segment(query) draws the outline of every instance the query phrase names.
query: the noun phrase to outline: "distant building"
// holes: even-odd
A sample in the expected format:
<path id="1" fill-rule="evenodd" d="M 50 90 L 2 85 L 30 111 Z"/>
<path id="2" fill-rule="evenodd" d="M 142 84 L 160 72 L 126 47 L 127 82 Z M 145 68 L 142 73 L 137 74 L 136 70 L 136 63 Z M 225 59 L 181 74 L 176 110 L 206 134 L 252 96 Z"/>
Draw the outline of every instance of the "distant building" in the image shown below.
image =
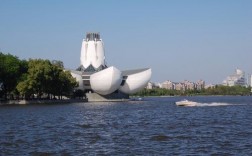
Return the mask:
<path id="1" fill-rule="evenodd" d="M 155 88 L 155 84 L 151 82 L 148 82 L 147 87 L 146 85 L 146 89 L 154 89 Z"/>
<path id="2" fill-rule="evenodd" d="M 175 90 L 185 91 L 186 89 L 185 84 L 183 83 L 175 83 Z"/>
<path id="3" fill-rule="evenodd" d="M 250 75 L 250 81 L 249 84 L 251 88 L 252 86 L 252 75 Z"/>
<path id="4" fill-rule="evenodd" d="M 200 90 L 204 88 L 205 86 L 205 81 L 201 80 L 197 81 L 196 83 L 188 81 L 189 80 L 185 80 L 182 82 L 173 82 L 169 80 L 167 80 L 162 83 L 157 83 L 155 87 L 171 90 L 177 90 L 181 91 L 190 90 L 196 90 L 194 89 Z M 150 88 L 149 86 L 148 88 Z"/>
<path id="5" fill-rule="evenodd" d="M 206 89 L 210 88 L 214 88 L 216 86 L 212 84 L 208 84 L 207 86 L 206 84 L 204 88 Z"/>
<path id="6" fill-rule="evenodd" d="M 252 75 L 250 75 L 250 81 L 251 93 L 252 91 Z"/>
<path id="7" fill-rule="evenodd" d="M 223 81 L 223 85 L 228 86 L 233 86 L 238 85 L 243 86 L 247 86 L 246 81 L 245 74 L 242 70 L 238 69 L 236 69 L 235 74 L 229 76 Z"/>
<path id="8" fill-rule="evenodd" d="M 174 83 L 168 80 L 166 81 L 161 84 L 161 88 L 172 90 L 174 89 Z"/>
<path id="9" fill-rule="evenodd" d="M 162 84 L 160 83 L 155 83 L 155 87 L 158 88 L 162 88 Z"/>
<path id="10" fill-rule="evenodd" d="M 185 89 L 188 90 L 194 90 L 196 85 L 194 85 L 196 84 L 187 80 L 184 81 Z"/>
<path id="11" fill-rule="evenodd" d="M 205 81 L 201 80 L 200 80 L 196 82 L 196 88 L 197 90 L 201 90 L 205 88 Z"/>
<path id="12" fill-rule="evenodd" d="M 248 83 L 247 81 L 248 86 L 252 87 L 252 75 L 248 75 Z"/>

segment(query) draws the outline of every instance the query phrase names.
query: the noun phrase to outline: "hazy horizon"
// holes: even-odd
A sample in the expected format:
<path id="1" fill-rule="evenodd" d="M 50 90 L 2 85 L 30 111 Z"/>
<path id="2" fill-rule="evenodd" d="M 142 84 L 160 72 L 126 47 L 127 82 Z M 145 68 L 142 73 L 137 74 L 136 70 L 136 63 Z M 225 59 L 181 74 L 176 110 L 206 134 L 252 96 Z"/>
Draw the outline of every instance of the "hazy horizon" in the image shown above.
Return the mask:
<path id="1" fill-rule="evenodd" d="M 83 1 L 79 0 L 73 1 L 60 0 L 50 1 L 33 1 L 29 0 L 23 1 L 8 1 L 2 0 L 0 3 L 0 51 L 15 55 L 22 59 L 35 58 L 40 58 L 52 60 L 59 60 L 63 61 L 66 68 L 76 69 L 80 64 L 80 53 L 82 40 L 85 36 L 86 32 L 100 32 L 101 37 L 104 42 L 105 48 L 106 61 L 109 66 L 113 65 L 117 67 L 121 70 L 148 67 L 152 68 L 152 82 L 162 82 L 166 80 L 177 82 L 185 80 L 196 81 L 200 79 L 205 80 L 207 84 L 211 83 L 218 84 L 228 76 L 234 73 L 236 68 L 242 69 L 247 74 L 252 74 L 252 1 L 247 0 L 239 1 L 234 0 L 190 1 L 161 0 L 153 1 L 149 0 L 121 1 L 110 0 L 106 1 Z"/>

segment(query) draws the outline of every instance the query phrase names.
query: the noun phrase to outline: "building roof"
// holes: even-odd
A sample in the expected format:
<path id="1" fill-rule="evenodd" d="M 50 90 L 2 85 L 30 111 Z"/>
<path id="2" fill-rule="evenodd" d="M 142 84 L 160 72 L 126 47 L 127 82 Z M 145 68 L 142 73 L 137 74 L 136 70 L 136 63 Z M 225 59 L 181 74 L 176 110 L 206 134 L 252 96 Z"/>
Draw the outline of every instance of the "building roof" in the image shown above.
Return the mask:
<path id="1" fill-rule="evenodd" d="M 138 69 L 130 70 L 126 70 L 122 71 L 122 75 L 124 76 L 131 75 L 141 72 L 145 71 L 151 68 L 144 68 L 142 69 Z"/>

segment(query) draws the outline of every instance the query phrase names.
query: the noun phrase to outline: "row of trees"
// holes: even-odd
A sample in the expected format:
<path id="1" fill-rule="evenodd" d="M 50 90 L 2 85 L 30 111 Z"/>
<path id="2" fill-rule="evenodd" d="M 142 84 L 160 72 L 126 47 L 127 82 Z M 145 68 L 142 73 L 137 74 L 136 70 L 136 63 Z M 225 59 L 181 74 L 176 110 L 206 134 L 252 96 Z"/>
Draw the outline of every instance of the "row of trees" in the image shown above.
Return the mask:
<path id="1" fill-rule="evenodd" d="M 17 57 L 10 54 L 5 54 L 0 51 L 0 98 L 8 99 L 23 97 L 27 99 L 34 97 L 40 98 L 45 95 L 49 99 L 57 97 L 62 98 L 62 96 L 67 96 L 71 94 L 75 86 L 76 88 L 78 84 L 76 81 L 71 75 L 69 71 L 65 71 L 62 61 L 53 61 L 38 59 L 21 60 Z"/>
<path id="2" fill-rule="evenodd" d="M 232 87 L 220 85 L 216 85 L 215 87 L 199 90 L 189 90 L 183 91 L 175 90 L 171 90 L 159 88 L 151 89 L 145 89 L 133 95 L 136 96 L 185 96 L 204 95 L 251 95 L 251 87 L 236 86 L 232 86 Z"/>

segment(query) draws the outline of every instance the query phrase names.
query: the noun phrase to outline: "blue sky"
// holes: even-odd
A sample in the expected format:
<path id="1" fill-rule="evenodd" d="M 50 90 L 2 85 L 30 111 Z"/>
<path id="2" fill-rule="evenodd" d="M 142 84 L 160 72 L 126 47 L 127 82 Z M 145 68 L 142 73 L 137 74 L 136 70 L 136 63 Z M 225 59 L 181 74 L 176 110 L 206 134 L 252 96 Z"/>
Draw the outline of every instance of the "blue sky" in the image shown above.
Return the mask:
<path id="1" fill-rule="evenodd" d="M 126 1 L 110 0 L 98 0 L 94 1 L 76 0 L 55 0 L 51 1 L 47 0 L 40 1 L 26 0 L 0 0 L 0 51 L 15 55 L 22 59 L 37 58 L 62 60 L 66 68 L 77 68 L 80 64 L 80 54 L 81 44 L 86 32 L 100 32 L 102 38 L 105 44 L 106 58 L 108 65 L 113 65 L 122 70 L 146 67 L 151 67 L 153 72 L 152 81 L 159 82 L 170 80 L 176 82 L 186 80 L 194 81 L 202 79 L 209 83 L 221 83 L 226 76 L 232 74 L 236 68 L 240 68 L 248 74 L 252 73 L 252 0 L 130 0 Z"/>

